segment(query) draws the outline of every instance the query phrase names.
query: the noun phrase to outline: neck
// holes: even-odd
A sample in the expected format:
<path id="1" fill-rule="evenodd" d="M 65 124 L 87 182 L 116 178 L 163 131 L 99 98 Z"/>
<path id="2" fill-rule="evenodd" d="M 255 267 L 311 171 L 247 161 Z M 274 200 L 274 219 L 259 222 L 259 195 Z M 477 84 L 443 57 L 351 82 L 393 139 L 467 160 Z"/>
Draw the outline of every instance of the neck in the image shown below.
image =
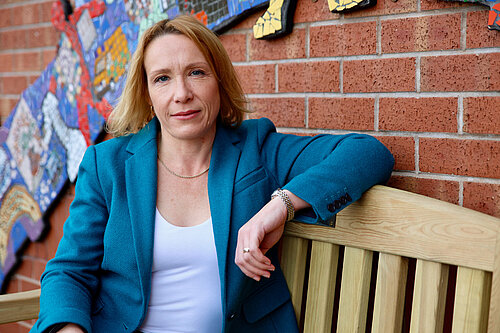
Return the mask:
<path id="1" fill-rule="evenodd" d="M 165 164 L 171 169 L 176 172 L 188 175 L 195 174 L 204 170 L 209 166 L 213 143 L 215 136 L 215 130 L 213 133 L 200 139 L 200 138 L 191 140 L 185 139 L 178 139 L 168 135 L 161 134 L 158 138 L 158 155 Z"/>

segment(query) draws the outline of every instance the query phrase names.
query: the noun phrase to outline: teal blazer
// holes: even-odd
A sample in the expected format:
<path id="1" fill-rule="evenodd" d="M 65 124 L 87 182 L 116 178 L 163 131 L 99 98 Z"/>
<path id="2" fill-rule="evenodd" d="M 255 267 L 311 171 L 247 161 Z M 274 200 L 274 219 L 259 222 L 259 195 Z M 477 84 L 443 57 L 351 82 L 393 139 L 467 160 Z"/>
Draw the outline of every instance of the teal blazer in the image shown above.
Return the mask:
<path id="1" fill-rule="evenodd" d="M 313 208 L 302 211 L 295 217 L 301 222 L 334 226 L 335 214 L 362 195 L 372 185 L 386 182 L 390 176 L 394 160 L 389 151 L 378 140 L 366 135 L 352 134 L 339 136 L 323 135 L 304 137 L 277 133 L 273 124 L 266 119 L 244 121 L 239 128 L 217 127 L 208 176 L 208 191 L 222 292 L 221 298 L 224 316 L 223 332 L 298 332 L 287 284 L 279 267 L 276 248 L 267 253 L 276 268 L 270 278 L 257 282 L 245 276 L 235 264 L 234 259 L 238 230 L 270 200 L 271 193 L 278 187 L 286 188 L 310 204 Z M 145 317 L 149 301 L 154 239 L 154 227 L 157 187 L 157 136 L 160 126 L 156 117 L 137 134 L 116 138 L 88 148 L 80 166 L 74 200 L 70 208 L 70 216 L 64 226 L 64 234 L 55 257 L 47 265 L 41 279 L 40 317 L 30 332 L 42 332 L 55 323 L 70 322 L 78 324 L 90 332 L 132 332 L 140 326 Z"/>

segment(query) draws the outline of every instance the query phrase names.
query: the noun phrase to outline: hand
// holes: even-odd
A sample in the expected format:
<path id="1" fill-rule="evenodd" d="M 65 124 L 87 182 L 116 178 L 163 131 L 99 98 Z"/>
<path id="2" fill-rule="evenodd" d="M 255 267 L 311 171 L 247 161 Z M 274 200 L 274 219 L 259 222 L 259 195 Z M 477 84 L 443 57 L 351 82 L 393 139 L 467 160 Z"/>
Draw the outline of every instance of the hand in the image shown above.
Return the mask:
<path id="1" fill-rule="evenodd" d="M 71 323 L 69 323 L 60 330 L 59 329 L 58 333 L 85 333 L 84 330 L 81 329 L 81 327 L 75 324 Z"/>
<path id="2" fill-rule="evenodd" d="M 269 202 L 239 230 L 235 258 L 235 262 L 245 275 L 259 282 L 262 275 L 268 279 L 270 276 L 270 271 L 274 271 L 275 267 L 272 264 L 270 259 L 265 256 L 267 252 L 272 246 L 278 242 L 282 235 L 287 215 L 286 207 L 280 198 L 275 198 Z M 250 252 L 244 253 L 243 248 L 249 248 Z"/>

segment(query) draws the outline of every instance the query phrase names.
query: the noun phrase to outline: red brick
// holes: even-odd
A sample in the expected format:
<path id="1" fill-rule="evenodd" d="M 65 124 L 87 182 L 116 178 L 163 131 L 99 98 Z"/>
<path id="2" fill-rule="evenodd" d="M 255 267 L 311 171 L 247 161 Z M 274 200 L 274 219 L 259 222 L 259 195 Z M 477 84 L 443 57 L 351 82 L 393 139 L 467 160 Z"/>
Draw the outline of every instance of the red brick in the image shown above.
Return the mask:
<path id="1" fill-rule="evenodd" d="M 390 14 L 404 13 L 413 12 L 417 12 L 417 1 L 411 0 L 400 0 L 396 1 L 390 0 L 378 0 L 376 5 L 371 8 L 359 10 L 344 14 L 345 18 L 359 17 L 374 16 L 378 16 Z"/>
<path id="2" fill-rule="evenodd" d="M 43 69 L 42 64 L 41 53 L 37 51 L 38 52 L 31 52 L 17 53 L 13 56 L 12 63 L 12 71 L 16 72 L 33 71 L 40 71 Z"/>
<path id="3" fill-rule="evenodd" d="M 322 62 L 311 62 L 289 63 L 278 64 L 278 90 L 281 92 L 339 92 L 340 88 L 339 83 L 339 62 L 335 61 L 324 61 Z"/>
<path id="4" fill-rule="evenodd" d="M 264 117 L 270 118 L 277 127 L 305 127 L 305 102 L 303 98 L 253 98 L 251 101 L 251 110 L 256 111 L 248 116 L 253 119 Z"/>
<path id="5" fill-rule="evenodd" d="M 68 187 L 66 194 L 65 192 L 65 196 L 70 197 L 72 201 L 75 195 L 75 186 L 74 184 L 70 184 Z M 105 141 L 108 139 L 103 139 L 103 141 Z"/>
<path id="6" fill-rule="evenodd" d="M 37 79 L 39 79 L 40 76 L 38 75 L 34 76 L 28 76 L 28 85 L 32 85 Z"/>
<path id="7" fill-rule="evenodd" d="M 420 171 L 447 174 L 483 177 L 496 178 L 500 178 L 500 141 L 478 140 L 441 139 L 431 138 L 420 138 Z"/>
<path id="8" fill-rule="evenodd" d="M 53 0 L 49 0 L 42 3 L 39 3 L 40 9 L 40 22 L 51 22 L 51 10 L 54 2 Z"/>
<path id="9" fill-rule="evenodd" d="M 354 93 L 355 92 L 384 92 L 407 91 L 415 91 L 415 58 L 395 58 L 393 59 L 357 60 L 344 62 L 343 70 L 344 92 Z"/>
<path id="10" fill-rule="evenodd" d="M 27 77 L 23 76 L 6 76 L 0 78 L 0 82 L 2 83 L 2 90 L 1 90 L 3 94 L 19 94 L 23 91 L 28 87 L 28 82 Z"/>
<path id="11" fill-rule="evenodd" d="M 7 53 L 5 54 L 0 54 L 0 72 L 11 72 L 12 70 L 12 68 L 13 54 Z"/>
<path id="12" fill-rule="evenodd" d="M 305 58 L 305 29 L 294 29 L 292 33 L 281 38 L 270 40 L 258 40 L 254 38 L 250 38 L 250 48 L 249 52 L 251 60 L 271 60 L 282 59 L 301 58 Z"/>
<path id="13" fill-rule="evenodd" d="M 446 56 L 422 57 L 421 61 L 421 91 L 495 91 L 500 90 L 500 53 L 490 53 L 488 54 L 477 54 Z"/>
<path id="14" fill-rule="evenodd" d="M 21 322 L 28 325 L 30 325 L 30 328 L 26 327 L 20 325 L 20 329 L 19 333 L 29 333 L 32 327 L 36 322 L 36 320 L 32 319 L 34 320 L 25 321 Z"/>
<path id="15" fill-rule="evenodd" d="M 5 117 L 6 117 L 9 115 L 16 105 L 18 101 L 18 99 L 0 97 L 0 116 Z M 1 82 L 1 78 L 0 80 Z"/>
<path id="16" fill-rule="evenodd" d="M 260 10 L 255 13 L 251 15 L 233 27 L 232 26 L 233 31 L 235 29 L 252 29 L 258 18 L 260 18 L 265 12 L 265 10 Z"/>
<path id="17" fill-rule="evenodd" d="M 455 204 L 459 204 L 459 186 L 458 182 L 435 179 L 428 179 L 398 176 L 392 176 L 387 185 L 396 188 L 419 194 Z"/>
<path id="18" fill-rule="evenodd" d="M 391 152 L 394 156 L 395 160 L 394 170 L 408 170 L 412 171 L 415 170 L 415 143 L 414 138 L 410 137 L 384 136 L 380 136 L 376 138 L 383 143 Z"/>
<path id="19" fill-rule="evenodd" d="M 374 99 L 370 98 L 309 98 L 309 128 L 316 128 L 341 129 L 356 130 L 374 130 Z"/>
<path id="20" fill-rule="evenodd" d="M 237 73 L 240 79 L 244 92 L 248 94 L 257 93 L 271 93 L 275 92 L 275 65 L 270 64 L 268 65 L 260 65 L 238 66 L 235 67 Z"/>
<path id="21" fill-rule="evenodd" d="M 13 30 L 11 31 L 6 31 L 0 32 L 0 50 L 14 49 L 27 48 L 26 34 L 26 30 Z"/>
<path id="22" fill-rule="evenodd" d="M 429 10 L 442 9 L 453 8 L 466 7 L 472 5 L 470 4 L 464 3 L 456 1 L 433 0 L 421 0 L 421 9 L 422 11 Z"/>
<path id="23" fill-rule="evenodd" d="M 21 291 L 20 287 L 20 283 L 18 277 L 17 279 L 15 275 L 13 276 L 11 276 L 10 279 L 6 280 L 7 284 L 7 287 L 5 291 L 7 294 L 14 293 Z"/>
<path id="24" fill-rule="evenodd" d="M 54 60 L 57 54 L 57 51 L 55 47 L 53 50 L 45 50 L 41 52 L 42 60 L 42 69 L 45 69 L 48 65 L 50 62 Z"/>
<path id="25" fill-rule="evenodd" d="M 51 226 L 51 228 L 49 232 L 46 237 L 43 241 L 44 242 L 47 249 L 47 252 L 48 260 L 52 259 L 55 255 L 57 250 L 58 245 L 62 237 L 62 228 L 59 230 L 54 230 L 57 229 Z"/>
<path id="26" fill-rule="evenodd" d="M 480 183 L 464 182 L 463 199 L 463 206 L 469 208 L 500 218 L 500 184 L 490 184 Z"/>
<path id="27" fill-rule="evenodd" d="M 40 280 L 41 276 L 45 269 L 46 264 L 47 262 L 46 261 L 34 260 L 33 261 L 33 266 L 32 275 L 31 277 L 36 280 Z"/>
<path id="28" fill-rule="evenodd" d="M 457 98 L 442 98 L 435 97 L 431 98 L 381 98 L 379 104 L 379 126 L 380 130 L 397 131 L 436 132 L 457 132 L 457 114 L 458 102 Z"/>
<path id="29" fill-rule="evenodd" d="M 500 33 L 496 30 L 490 30 L 486 28 L 488 20 L 489 10 L 485 9 L 486 10 L 469 12 L 467 14 L 467 23 L 466 44 L 467 48 L 500 47 Z"/>
<path id="30" fill-rule="evenodd" d="M 500 118 L 498 112 L 500 104 L 500 97 L 492 97 L 484 96 L 482 97 L 476 97 L 464 98 L 464 126 L 463 130 L 468 133 L 491 134 L 500 134 Z"/>
<path id="31" fill-rule="evenodd" d="M 29 29 L 26 30 L 27 46 L 28 48 L 32 48 L 50 46 L 56 46 L 58 42 L 60 35 L 54 27 L 50 26 L 51 27 L 45 27 Z"/>
<path id="32" fill-rule="evenodd" d="M 27 278 L 31 278 L 33 265 L 31 259 L 24 257 L 21 262 L 18 268 L 16 269 L 15 274 L 17 274 L 19 276 L 23 276 Z"/>
<path id="33" fill-rule="evenodd" d="M 38 4 L 25 4 L 21 6 L 12 7 L 11 12 L 13 18 L 12 21 L 12 25 L 26 25 L 38 23 L 40 22 L 39 8 Z"/>
<path id="34" fill-rule="evenodd" d="M 20 280 L 21 290 L 22 291 L 28 291 L 38 289 L 40 288 L 40 283 L 36 283 L 24 280 Z"/>
<path id="35" fill-rule="evenodd" d="M 246 60 L 246 34 L 226 34 L 219 37 L 226 50 L 232 62 L 241 62 Z"/>
<path id="36" fill-rule="evenodd" d="M 28 1 L 26 0 L 2 0 L 3 5 L 4 4 L 19 3 L 24 3 Z"/>
<path id="37" fill-rule="evenodd" d="M 33 257 L 47 260 L 49 258 L 45 244 L 42 242 L 43 240 L 42 241 L 32 242 L 30 242 L 25 252 L 24 253 L 25 255 Z"/>
<path id="38" fill-rule="evenodd" d="M 47 249 L 47 258 L 40 258 L 47 260 L 52 259 L 57 249 L 59 242 L 62 237 L 63 233 L 63 226 L 65 222 L 69 215 L 69 207 L 73 199 L 73 196 L 67 195 L 63 195 L 57 205 L 51 213 L 49 217 L 50 225 L 51 227 L 46 237 L 43 241 Z"/>
<path id="39" fill-rule="evenodd" d="M 414 18 L 406 18 L 383 21 L 381 25 L 381 45 L 383 53 L 391 53 L 435 50 L 456 49 L 460 47 L 460 36 L 461 14 L 436 15 Z"/>
<path id="40" fill-rule="evenodd" d="M 1 324 L 0 327 L 0 332 L 5 333 L 20 333 L 20 326 L 16 323 L 11 323 L 7 324 Z"/>
<path id="41" fill-rule="evenodd" d="M 376 21 L 369 22 L 313 27 L 310 28 L 310 57 L 316 57 L 339 56 L 353 55 L 376 54 Z"/>
<path id="42" fill-rule="evenodd" d="M 6 8 L 4 9 L 0 9 L 0 28 L 7 27 L 13 25 L 11 21 L 12 19 L 11 10 L 10 8 Z"/>
<path id="43" fill-rule="evenodd" d="M 340 18 L 340 14 L 336 13 L 331 13 L 328 5 L 328 1 L 319 1 L 313 2 L 310 0 L 298 0 L 297 5 L 294 16 L 294 23 L 313 22 L 338 19 Z"/>

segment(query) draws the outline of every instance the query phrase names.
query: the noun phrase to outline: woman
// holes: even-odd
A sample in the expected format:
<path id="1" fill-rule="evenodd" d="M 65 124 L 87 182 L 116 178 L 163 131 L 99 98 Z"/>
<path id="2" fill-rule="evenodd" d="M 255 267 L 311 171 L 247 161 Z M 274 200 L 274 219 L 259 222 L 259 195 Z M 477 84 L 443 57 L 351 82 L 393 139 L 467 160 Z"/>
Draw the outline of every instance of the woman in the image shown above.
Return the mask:
<path id="1" fill-rule="evenodd" d="M 293 218 L 302 222 L 331 225 L 336 213 L 354 200 L 372 185 L 385 182 L 391 174 L 393 158 L 386 148 L 375 139 L 362 135 L 301 137 L 279 134 L 268 119 L 242 121 L 245 99 L 230 60 L 217 37 L 193 18 L 182 16 L 158 22 L 143 35 L 133 57 L 122 98 L 109 120 L 109 131 L 118 137 L 88 149 L 80 167 L 75 196 L 56 257 L 48 263 L 42 278 L 41 312 L 32 332 L 205 332 L 297 332 L 297 326 L 288 290 L 277 260 L 276 242 L 280 239 L 285 222 Z"/>

